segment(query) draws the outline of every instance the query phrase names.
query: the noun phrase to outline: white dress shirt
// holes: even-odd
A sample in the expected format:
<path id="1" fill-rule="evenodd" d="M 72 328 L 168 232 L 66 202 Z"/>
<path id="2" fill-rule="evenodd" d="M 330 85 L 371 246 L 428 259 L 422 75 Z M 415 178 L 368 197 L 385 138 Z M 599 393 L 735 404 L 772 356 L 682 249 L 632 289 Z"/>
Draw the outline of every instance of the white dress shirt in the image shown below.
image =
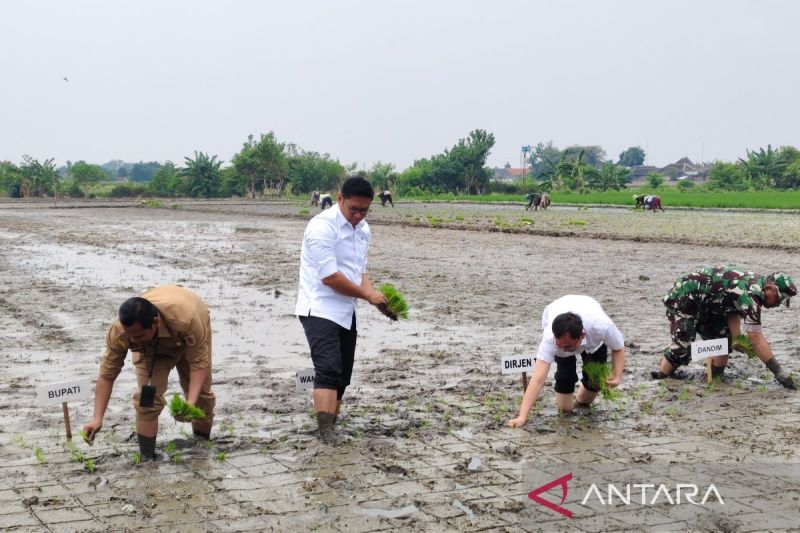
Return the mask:
<path id="1" fill-rule="evenodd" d="M 539 346 L 536 358 L 548 363 L 553 363 L 556 357 L 567 357 L 585 352 L 589 354 L 594 353 L 604 344 L 611 350 L 618 350 L 624 348 L 624 340 L 621 333 L 610 318 L 605 313 L 599 303 L 589 296 L 579 295 L 566 295 L 554 301 L 545 308 L 542 317 L 543 338 Z M 552 326 L 553 320 L 559 315 L 568 312 L 572 312 L 581 318 L 585 335 L 578 349 L 573 352 L 564 352 L 556 346 Z"/>
<path id="2" fill-rule="evenodd" d="M 321 212 L 310 220 L 305 230 L 302 244 L 298 296 L 295 313 L 299 316 L 314 316 L 328 319 L 349 330 L 356 307 L 357 298 L 340 294 L 324 284 L 321 280 L 337 272 L 341 273 L 355 284 L 360 286 L 362 275 L 366 270 L 367 256 L 371 235 L 368 225 L 363 218 L 355 228 L 341 213 L 339 206 L 336 202 L 330 209 Z"/>

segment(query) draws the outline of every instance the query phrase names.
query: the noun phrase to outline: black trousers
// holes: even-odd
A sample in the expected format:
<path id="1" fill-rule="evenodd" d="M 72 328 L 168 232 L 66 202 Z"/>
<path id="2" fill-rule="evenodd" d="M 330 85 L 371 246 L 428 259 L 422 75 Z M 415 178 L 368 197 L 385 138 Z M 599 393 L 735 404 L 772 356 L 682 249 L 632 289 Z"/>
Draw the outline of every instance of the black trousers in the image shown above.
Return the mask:
<path id="1" fill-rule="evenodd" d="M 323 318 L 311 316 L 299 316 L 311 351 L 311 356 L 315 371 L 314 382 L 314 389 L 329 389 L 337 391 L 337 399 L 341 400 L 346 388 L 350 383 L 353 368 L 357 334 L 355 322 L 355 314 L 353 314 L 350 330 L 342 327 L 330 320 Z"/>
<path id="2" fill-rule="evenodd" d="M 575 355 L 568 357 L 555 357 L 557 367 L 554 388 L 557 393 L 574 393 L 575 385 L 578 381 L 576 366 L 577 360 Z M 605 363 L 607 360 L 607 346 L 604 344 L 592 354 L 587 354 L 585 351 L 581 353 L 581 357 L 584 364 L 588 361 Z M 587 390 L 598 393 L 598 389 L 592 385 L 585 372 L 582 371 L 582 375 L 581 382 Z"/>

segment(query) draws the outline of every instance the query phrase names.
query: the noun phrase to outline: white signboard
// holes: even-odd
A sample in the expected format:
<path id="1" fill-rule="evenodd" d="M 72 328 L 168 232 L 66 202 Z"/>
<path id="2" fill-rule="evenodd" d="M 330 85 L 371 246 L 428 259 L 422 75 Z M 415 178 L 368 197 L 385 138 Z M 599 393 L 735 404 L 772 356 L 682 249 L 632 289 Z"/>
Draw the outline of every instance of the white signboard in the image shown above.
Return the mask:
<path id="1" fill-rule="evenodd" d="M 510 356 L 501 356 L 501 370 L 503 374 L 507 374 L 527 372 L 533 372 L 534 357 L 531 355 L 512 355 Z"/>
<path id="2" fill-rule="evenodd" d="M 315 372 L 313 368 L 299 371 L 296 374 L 296 390 L 305 390 L 313 388 L 313 380 Z"/>
<path id="3" fill-rule="evenodd" d="M 84 378 L 65 382 L 45 385 L 37 387 L 37 402 L 42 406 L 88 399 L 92 396 L 90 378 Z"/>
<path id="4" fill-rule="evenodd" d="M 697 341 L 691 343 L 691 357 L 693 361 L 699 360 L 703 360 L 707 358 L 729 354 L 728 343 L 728 338 L 719 338 L 721 339 L 716 339 Z"/>

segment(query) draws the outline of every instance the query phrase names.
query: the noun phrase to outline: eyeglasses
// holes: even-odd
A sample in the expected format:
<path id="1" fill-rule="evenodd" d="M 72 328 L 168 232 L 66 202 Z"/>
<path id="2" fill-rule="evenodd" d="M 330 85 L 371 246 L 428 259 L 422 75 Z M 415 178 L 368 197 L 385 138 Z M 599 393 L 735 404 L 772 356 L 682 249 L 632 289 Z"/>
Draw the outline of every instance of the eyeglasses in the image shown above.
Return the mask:
<path id="1" fill-rule="evenodd" d="M 369 209 L 369 207 L 365 208 L 358 208 L 347 205 L 347 210 L 349 215 L 352 216 L 359 214 L 363 216 L 367 216 Z"/>

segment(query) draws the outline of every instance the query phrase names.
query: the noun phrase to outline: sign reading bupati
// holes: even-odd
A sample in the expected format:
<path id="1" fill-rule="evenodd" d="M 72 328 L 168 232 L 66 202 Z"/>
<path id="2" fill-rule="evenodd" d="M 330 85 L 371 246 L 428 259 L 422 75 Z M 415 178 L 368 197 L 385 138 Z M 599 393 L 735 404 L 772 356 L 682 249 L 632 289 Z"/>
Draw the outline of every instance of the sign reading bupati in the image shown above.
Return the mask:
<path id="1" fill-rule="evenodd" d="M 37 387 L 37 402 L 42 406 L 61 403 L 65 403 L 74 401 L 87 399 L 91 397 L 91 384 L 89 378 L 81 379 L 58 383 L 45 385 Z"/>
<path id="2" fill-rule="evenodd" d="M 533 356 L 519 355 L 513 355 L 509 356 L 501 356 L 501 370 L 503 374 L 507 374 L 527 372 L 532 372 L 534 360 Z"/>
<path id="3" fill-rule="evenodd" d="M 691 357 L 693 361 L 705 359 L 711 357 L 729 355 L 728 338 L 721 338 L 719 339 L 714 339 L 691 342 Z"/>

